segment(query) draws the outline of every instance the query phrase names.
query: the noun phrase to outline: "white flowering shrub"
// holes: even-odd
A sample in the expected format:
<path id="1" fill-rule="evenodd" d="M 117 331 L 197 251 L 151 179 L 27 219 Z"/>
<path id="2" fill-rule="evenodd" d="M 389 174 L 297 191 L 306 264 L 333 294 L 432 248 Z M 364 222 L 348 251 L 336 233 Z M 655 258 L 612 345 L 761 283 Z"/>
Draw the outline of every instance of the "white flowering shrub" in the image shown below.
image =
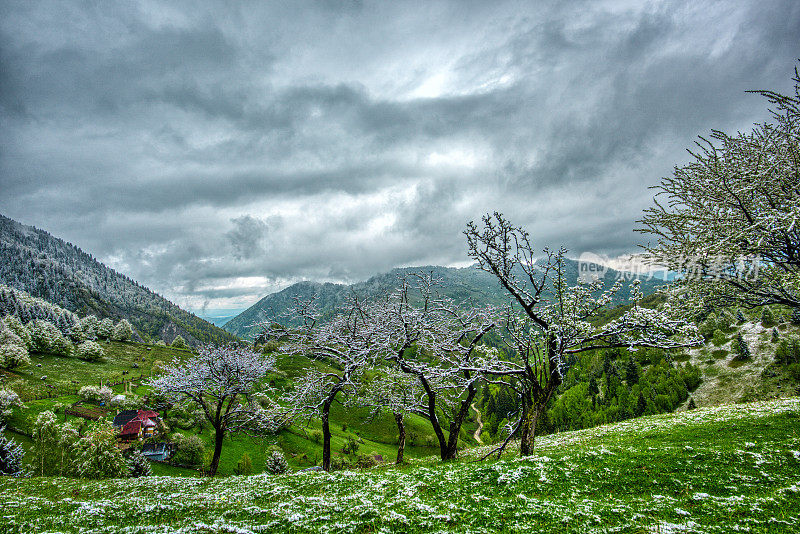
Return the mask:
<path id="1" fill-rule="evenodd" d="M 79 358 L 88 361 L 96 361 L 104 356 L 104 350 L 97 342 L 88 340 L 79 344 L 77 348 L 77 354 Z"/>
<path id="2" fill-rule="evenodd" d="M 80 320 L 80 324 L 83 331 L 86 339 L 96 339 L 98 336 L 97 330 L 99 327 L 100 322 L 98 318 L 94 315 L 90 315 L 85 317 Z"/>
<path id="3" fill-rule="evenodd" d="M 129 449 L 126 459 L 128 464 L 129 476 L 135 478 L 146 476 L 151 476 L 152 472 L 149 460 L 138 450 L 133 449 Z"/>
<path id="4" fill-rule="evenodd" d="M 87 336 L 82 323 L 78 321 L 71 325 L 66 336 L 70 339 L 75 343 L 80 343 L 86 340 Z"/>
<path id="5" fill-rule="evenodd" d="M 37 352 L 43 352 L 64 355 L 68 355 L 71 349 L 71 344 L 56 326 L 47 321 L 41 320 L 37 320 L 27 325 L 31 335 L 33 350 Z"/>
<path id="6" fill-rule="evenodd" d="M 4 340 L 0 341 L 0 367 L 7 369 L 11 369 L 22 366 L 28 365 L 31 363 L 27 349 L 18 336 L 7 330 L 0 334 L 0 338 L 6 336 Z"/>
<path id="7" fill-rule="evenodd" d="M 75 446 L 75 472 L 79 477 L 93 479 L 126 477 L 131 473 L 128 462 L 120 449 L 116 447 L 116 432 L 109 421 L 100 420 L 87 435 L 79 439 Z"/>
<path id="8" fill-rule="evenodd" d="M 122 409 L 138 409 L 141 405 L 141 400 L 139 396 L 135 395 L 127 395 L 119 394 L 112 397 L 109 404 L 112 406 Z"/>
<path id="9" fill-rule="evenodd" d="M 17 393 L 11 390 L 0 390 L 0 422 L 1 422 L 11 415 L 11 412 L 14 407 L 22 407 L 21 401 Z"/>
<path id="10" fill-rule="evenodd" d="M 28 330 L 16 316 L 12 315 L 7 315 L 3 320 L 4 323 L 8 330 L 9 330 L 15 334 L 21 339 L 24 346 L 28 349 L 32 349 L 32 340 Z"/>
<path id="11" fill-rule="evenodd" d="M 79 396 L 82 400 L 98 404 L 109 404 L 112 396 L 112 390 L 106 386 L 101 387 L 89 385 L 81 387 L 78 393 Z"/>
<path id="12" fill-rule="evenodd" d="M 96 330 L 96 334 L 98 338 L 104 339 L 108 339 L 112 337 L 114 330 L 114 324 L 111 318 L 103 318 L 98 325 Z"/>
<path id="13" fill-rule="evenodd" d="M 283 453 L 277 450 L 273 450 L 266 460 L 265 465 L 265 471 L 271 474 L 283 474 L 287 472 L 289 467 L 286 459 Z"/>
<path id="14" fill-rule="evenodd" d="M 128 341 L 132 339 L 133 333 L 133 329 L 130 323 L 125 319 L 121 319 L 114 327 L 112 339 L 116 341 Z"/>

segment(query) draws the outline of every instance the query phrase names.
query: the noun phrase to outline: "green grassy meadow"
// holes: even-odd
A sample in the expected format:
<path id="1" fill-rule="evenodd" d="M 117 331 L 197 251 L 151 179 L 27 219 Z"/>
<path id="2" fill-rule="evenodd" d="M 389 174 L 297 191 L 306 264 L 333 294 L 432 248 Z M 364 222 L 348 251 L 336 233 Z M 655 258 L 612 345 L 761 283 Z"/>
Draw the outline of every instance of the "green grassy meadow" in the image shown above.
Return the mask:
<path id="1" fill-rule="evenodd" d="M 102 343 L 106 356 L 98 362 L 86 362 L 74 357 L 31 353 L 32 365 L 3 374 L 5 385 L 24 396 L 52 392 L 44 388 L 43 383 L 75 389 L 85 385 L 96 385 L 134 379 L 132 392 L 143 397 L 150 389 L 138 378 L 151 376 L 154 362 L 168 363 L 188 356 L 191 352 L 166 346 L 123 342 Z M 251 459 L 254 473 L 263 472 L 268 449 L 276 444 L 284 450 L 291 468 L 304 468 L 319 464 L 322 455 L 321 426 L 319 420 L 304 420 L 274 436 L 253 437 L 243 434 L 229 434 L 225 439 L 218 474 L 231 476 L 243 454 L 247 453 Z M 340 450 L 350 438 L 359 442 L 358 454 L 381 455 L 386 462 L 393 462 L 396 456 L 397 431 L 393 417 L 389 413 L 371 417 L 367 409 L 346 409 L 335 404 L 331 413 L 332 449 L 334 456 L 342 456 Z M 15 408 L 7 423 L 9 427 L 28 433 L 39 412 L 57 409 L 59 420 L 83 423 L 84 419 L 64 414 L 63 407 L 79 400 L 75 394 L 56 395 L 52 397 L 25 401 L 23 409 Z M 435 437 L 428 422 L 421 417 L 412 415 L 406 421 L 407 440 L 405 458 L 419 458 L 438 452 Z M 309 364 L 325 369 L 325 364 L 300 357 L 276 355 L 277 370 L 266 378 L 273 386 L 286 387 Z M 200 476 L 198 471 L 160 464 L 153 464 L 154 474 L 161 475 Z M 175 432 L 198 435 L 205 442 L 207 452 L 213 449 L 213 432 L 206 426 L 202 431 L 173 428 Z M 466 445 L 478 424 L 469 419 L 461 431 Z M 25 447 L 30 447 L 30 440 L 19 433 L 8 431 L 9 435 Z M 114 393 L 122 393 L 124 385 L 112 386 Z M 112 418 L 116 411 L 110 408 L 107 418 Z M 355 461 L 355 454 L 345 457 L 350 462 Z"/>
<path id="2" fill-rule="evenodd" d="M 796 398 L 716 407 L 647 417 L 590 429 L 551 435 L 538 439 L 534 456 L 523 458 L 507 455 L 501 460 L 478 461 L 487 448 L 468 449 L 457 462 L 441 463 L 432 457 L 416 459 L 404 467 L 383 466 L 361 471 L 295 473 L 279 476 L 219 477 L 214 479 L 167 477 L 94 481 L 58 478 L 0 479 L 3 532 L 116 532 L 139 533 L 164 532 L 535 532 L 718 533 L 739 531 L 784 533 L 800 531 L 800 399 Z"/>

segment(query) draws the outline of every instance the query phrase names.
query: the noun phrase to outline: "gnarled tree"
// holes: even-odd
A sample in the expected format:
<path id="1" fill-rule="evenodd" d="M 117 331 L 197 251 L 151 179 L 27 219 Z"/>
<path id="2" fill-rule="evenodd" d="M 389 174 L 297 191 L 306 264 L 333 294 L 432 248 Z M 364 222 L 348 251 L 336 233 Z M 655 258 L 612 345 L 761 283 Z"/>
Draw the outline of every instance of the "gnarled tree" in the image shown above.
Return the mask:
<path id="1" fill-rule="evenodd" d="M 312 300 L 297 300 L 294 308 L 290 313 L 294 321 L 302 324 L 297 328 L 286 328 L 274 323 L 269 326 L 271 339 L 278 339 L 281 343 L 280 351 L 287 355 L 304 355 L 320 362 L 323 369 L 312 367 L 305 369 L 304 374 L 295 381 L 295 386 L 280 399 L 279 404 L 284 407 L 283 419 L 291 420 L 304 415 L 320 418 L 322 423 L 323 441 L 322 468 L 328 472 L 331 467 L 331 435 L 329 421 L 330 409 L 340 394 L 353 395 L 358 389 L 358 382 L 364 371 L 374 358 L 377 339 L 381 336 L 376 323 L 363 313 L 357 299 L 353 298 L 329 321 L 322 323 Z"/>
<path id="2" fill-rule="evenodd" d="M 652 206 L 645 211 L 639 231 L 653 236 L 657 241 L 645 247 L 653 262 L 681 273 L 685 292 L 713 305 L 736 305 L 750 307 L 781 304 L 800 309 L 800 75 L 795 67 L 795 95 L 787 96 L 769 91 L 755 91 L 775 106 L 770 123 L 758 124 L 749 132 L 732 135 L 713 130 L 709 139 L 701 138 L 689 164 L 675 169 L 673 175 L 662 179 Z"/>
<path id="3" fill-rule="evenodd" d="M 236 430 L 238 426 L 248 419 L 255 408 L 252 397 L 263 377 L 274 368 L 274 357 L 262 355 L 238 344 L 218 347 L 204 347 L 196 354 L 180 362 L 165 366 L 162 375 L 148 382 L 155 391 L 174 403 L 199 406 L 215 432 L 215 446 L 208 474 L 214 476 L 218 468 L 224 437 L 229 431 Z"/>
<path id="4" fill-rule="evenodd" d="M 424 393 L 425 409 L 417 412 L 429 420 L 439 443 L 441 460 L 450 460 L 456 457 L 459 435 L 477 391 L 477 385 L 483 378 L 481 371 L 476 369 L 472 361 L 483 338 L 496 324 L 491 309 L 461 308 L 451 301 L 438 295 L 436 291 L 437 280 L 430 274 L 418 273 L 400 279 L 399 288 L 372 309 L 370 315 L 382 324 L 385 336 L 381 350 L 384 360 L 392 363 L 404 373 L 416 377 Z M 446 436 L 443 420 L 447 426 Z"/>
<path id="5" fill-rule="evenodd" d="M 538 260 L 528 234 L 524 229 L 514 226 L 499 213 L 484 216 L 482 228 L 471 222 L 465 232 L 471 257 L 476 260 L 479 268 L 494 275 L 509 294 L 512 303 L 507 311 L 503 329 L 510 357 L 499 357 L 499 351 L 480 352 L 474 360 L 472 371 L 483 373 L 514 388 L 520 395 L 519 415 L 507 440 L 497 450 L 499 454 L 514 436 L 520 437 L 522 455 L 532 454 L 536 422 L 549 401 L 556 393 L 564 375 L 577 353 L 602 348 L 627 347 L 658 347 L 666 349 L 696 345 L 702 341 L 694 326 L 680 318 L 674 317 L 668 304 L 661 310 L 644 308 L 639 305 L 641 294 L 635 281 L 631 308 L 616 320 L 600 325 L 594 321 L 601 310 L 608 306 L 621 286 L 619 281 L 610 289 L 604 291 L 602 280 L 568 287 L 564 269 L 565 248 L 555 252 L 545 249 L 542 260 Z"/>
<path id="6" fill-rule="evenodd" d="M 396 458 L 396 464 L 403 464 L 406 436 L 405 419 L 408 414 L 417 414 L 424 413 L 427 408 L 427 402 L 425 393 L 416 377 L 402 372 L 394 366 L 376 370 L 376 376 L 368 382 L 363 383 L 362 391 L 359 395 L 360 404 L 373 409 L 372 416 L 376 416 L 385 410 L 392 414 L 398 429 L 398 446 Z"/>

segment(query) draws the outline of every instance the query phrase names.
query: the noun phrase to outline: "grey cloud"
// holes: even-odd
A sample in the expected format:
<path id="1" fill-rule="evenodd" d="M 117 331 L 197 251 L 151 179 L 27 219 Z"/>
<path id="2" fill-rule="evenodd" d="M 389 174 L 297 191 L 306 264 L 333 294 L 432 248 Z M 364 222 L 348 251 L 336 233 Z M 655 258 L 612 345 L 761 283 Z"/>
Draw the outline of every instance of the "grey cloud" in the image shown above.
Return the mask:
<path id="1" fill-rule="evenodd" d="M 232 219 L 231 222 L 235 225 L 234 229 L 226 233 L 226 237 L 228 238 L 233 249 L 233 254 L 236 259 L 250 259 L 257 256 L 262 256 L 269 252 L 265 242 L 268 238 L 268 232 L 279 229 L 281 222 L 281 218 L 277 216 L 273 216 L 267 221 L 249 215 L 245 215 L 240 217 Z"/>
<path id="2" fill-rule="evenodd" d="M 763 100 L 743 91 L 762 88 L 786 89 L 800 39 L 800 7 L 794 2 L 660 2 L 617 8 L 614 2 L 460 3 L 415 4 L 358 2 L 259 4 L 233 8 L 219 2 L 185 2 L 149 12 L 144 4 L 3 3 L 0 17 L 0 212 L 61 235 L 179 302 L 243 304 L 299 278 L 354 281 L 396 265 L 464 262 L 463 224 L 496 208 L 529 228 L 540 243 L 613 254 L 635 251 L 634 221 L 650 198 L 646 188 L 687 158 L 684 149 L 709 128 L 738 129 L 768 118 Z"/>

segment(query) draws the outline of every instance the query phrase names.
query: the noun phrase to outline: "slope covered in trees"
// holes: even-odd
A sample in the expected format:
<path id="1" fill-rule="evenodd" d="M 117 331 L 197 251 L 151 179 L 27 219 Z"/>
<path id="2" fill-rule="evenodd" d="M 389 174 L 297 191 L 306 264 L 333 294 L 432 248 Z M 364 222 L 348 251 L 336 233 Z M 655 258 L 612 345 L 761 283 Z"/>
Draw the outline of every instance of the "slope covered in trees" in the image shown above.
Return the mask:
<path id="1" fill-rule="evenodd" d="M 127 318 L 144 339 L 151 340 L 165 339 L 168 343 L 179 334 L 191 343 L 234 341 L 234 336 L 186 311 L 142 285 L 108 267 L 77 247 L 36 228 L 22 224 L 0 215 L 0 278 L 1 283 L 43 299 L 83 316 L 93 314 L 101 318 L 109 317 L 115 320 Z"/>

